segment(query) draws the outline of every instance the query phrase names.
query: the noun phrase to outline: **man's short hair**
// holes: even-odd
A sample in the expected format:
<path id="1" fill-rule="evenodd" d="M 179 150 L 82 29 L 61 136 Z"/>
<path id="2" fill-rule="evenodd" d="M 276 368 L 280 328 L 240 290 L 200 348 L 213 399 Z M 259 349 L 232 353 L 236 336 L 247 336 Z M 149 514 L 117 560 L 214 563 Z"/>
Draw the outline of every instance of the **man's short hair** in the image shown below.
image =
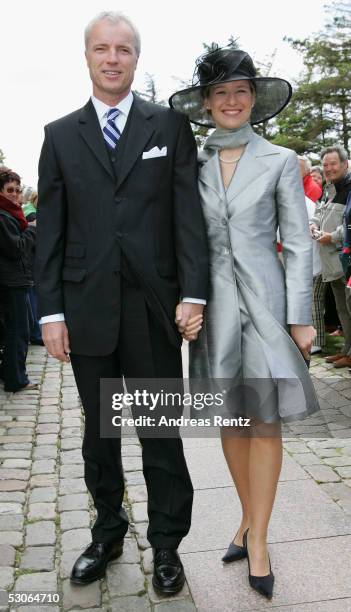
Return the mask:
<path id="1" fill-rule="evenodd" d="M 343 162 L 348 161 L 348 154 L 346 150 L 340 145 L 337 144 L 323 148 L 320 155 L 322 161 L 326 154 L 333 153 L 337 153 L 339 158 L 340 162 Z"/>
<path id="2" fill-rule="evenodd" d="M 130 19 L 121 12 L 107 11 L 103 11 L 93 18 L 88 24 L 85 29 L 84 33 L 85 45 L 86 50 L 88 45 L 91 31 L 94 25 L 99 22 L 103 20 L 107 20 L 114 24 L 122 22 L 129 26 L 133 33 L 134 37 L 134 46 L 137 56 L 139 57 L 141 49 L 141 40 L 140 35 L 136 27 Z"/>

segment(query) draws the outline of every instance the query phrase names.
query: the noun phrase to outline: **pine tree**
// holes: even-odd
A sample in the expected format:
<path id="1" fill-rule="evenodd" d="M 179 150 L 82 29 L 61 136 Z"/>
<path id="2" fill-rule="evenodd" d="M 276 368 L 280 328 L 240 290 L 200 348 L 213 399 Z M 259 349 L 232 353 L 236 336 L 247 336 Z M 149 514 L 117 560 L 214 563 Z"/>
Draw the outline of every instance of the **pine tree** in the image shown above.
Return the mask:
<path id="1" fill-rule="evenodd" d="M 272 138 L 272 142 L 293 148 L 299 153 L 312 152 L 318 153 L 322 147 L 335 142 L 342 144 L 350 152 L 351 125 L 351 3 L 342 1 L 333 3 L 329 10 L 334 12 L 323 31 L 313 37 L 302 40 L 288 39 L 292 47 L 303 55 L 304 67 L 303 77 L 296 83 L 296 91 L 290 104 L 276 119 L 276 131 Z"/>
<path id="2" fill-rule="evenodd" d="M 155 79 L 153 74 L 146 73 L 146 77 L 145 90 L 141 91 L 135 91 L 136 94 L 145 99 L 151 102 L 163 105 L 167 105 L 167 102 L 159 98 L 158 95 Z"/>

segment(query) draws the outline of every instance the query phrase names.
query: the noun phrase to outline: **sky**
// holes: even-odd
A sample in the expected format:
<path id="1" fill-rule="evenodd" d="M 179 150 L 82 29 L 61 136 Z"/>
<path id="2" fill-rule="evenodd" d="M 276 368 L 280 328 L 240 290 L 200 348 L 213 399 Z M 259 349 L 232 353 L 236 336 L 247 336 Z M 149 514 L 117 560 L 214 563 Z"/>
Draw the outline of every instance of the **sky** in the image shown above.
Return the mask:
<path id="1" fill-rule="evenodd" d="M 212 11 L 207 10 L 211 0 L 138 0 L 122 0 L 111 5 L 98 0 L 13 0 L 2 5 L 1 14 L 0 54 L 1 76 L 0 148 L 5 154 L 5 164 L 19 173 L 24 184 L 36 187 L 38 162 L 43 136 L 44 125 L 84 105 L 91 94 L 91 86 L 84 56 L 83 32 L 86 24 L 98 13 L 105 10 L 122 11 L 132 19 L 141 33 L 142 49 L 134 84 L 137 90 L 144 90 L 146 73 L 153 74 L 160 97 L 166 99 L 179 88 L 179 79 L 190 81 L 193 73 L 195 60 L 203 51 L 202 43 L 215 41 L 225 46 L 231 34 L 238 39 L 239 46 L 249 52 L 256 63 L 267 64 L 276 50 L 271 74 L 295 81 L 302 69 L 302 62 L 299 54 L 291 49 L 283 37 L 306 38 L 323 27 L 328 16 L 324 7 L 331 0 L 292 0 L 284 3 L 280 0 L 254 0 L 243 2 L 223 0 L 213 3 Z"/>

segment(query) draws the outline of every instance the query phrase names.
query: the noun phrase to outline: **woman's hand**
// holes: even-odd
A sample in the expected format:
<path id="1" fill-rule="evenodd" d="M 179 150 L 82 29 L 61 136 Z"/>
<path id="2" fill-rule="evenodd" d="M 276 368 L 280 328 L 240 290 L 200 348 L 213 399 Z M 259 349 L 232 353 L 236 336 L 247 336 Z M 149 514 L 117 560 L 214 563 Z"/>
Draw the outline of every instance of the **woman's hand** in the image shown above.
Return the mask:
<path id="1" fill-rule="evenodd" d="M 188 320 L 188 322 L 181 336 L 186 340 L 190 342 L 196 340 L 201 329 L 202 329 L 203 316 L 204 315 L 200 314 Z"/>
<path id="2" fill-rule="evenodd" d="M 300 350 L 305 359 L 309 361 L 313 341 L 316 335 L 316 331 L 313 326 L 301 325 L 290 325 L 290 333 L 292 338 Z"/>
<path id="3" fill-rule="evenodd" d="M 176 320 L 178 327 L 179 331 L 184 339 L 188 341 L 192 341 L 197 339 L 198 334 L 202 327 L 203 317 L 202 312 L 192 317 L 190 317 L 181 325 L 183 310 L 183 303 L 179 303 L 176 309 Z"/>

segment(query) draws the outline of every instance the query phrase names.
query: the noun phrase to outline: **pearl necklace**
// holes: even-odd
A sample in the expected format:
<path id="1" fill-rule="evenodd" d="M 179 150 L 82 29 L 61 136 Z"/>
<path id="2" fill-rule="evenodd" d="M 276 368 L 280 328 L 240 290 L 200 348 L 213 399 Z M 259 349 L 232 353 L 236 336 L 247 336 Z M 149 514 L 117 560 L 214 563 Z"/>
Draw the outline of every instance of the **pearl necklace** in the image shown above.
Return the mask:
<path id="1" fill-rule="evenodd" d="M 227 160 L 223 159 L 219 154 L 219 160 L 224 163 L 227 164 L 232 164 L 236 163 L 240 160 L 241 156 L 241 155 L 237 158 L 235 158 L 231 160 Z"/>

